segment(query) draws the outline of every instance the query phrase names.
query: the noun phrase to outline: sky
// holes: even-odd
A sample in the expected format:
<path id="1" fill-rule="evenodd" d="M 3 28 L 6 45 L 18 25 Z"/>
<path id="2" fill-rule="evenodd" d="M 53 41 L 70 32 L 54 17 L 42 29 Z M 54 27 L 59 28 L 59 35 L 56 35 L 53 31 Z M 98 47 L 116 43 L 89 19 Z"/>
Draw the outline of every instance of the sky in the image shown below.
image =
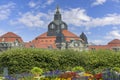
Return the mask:
<path id="1" fill-rule="evenodd" d="M 79 36 L 83 31 L 86 35 L 88 39 L 88 42 L 91 43 L 91 42 L 98 45 L 102 45 L 106 44 L 110 41 L 114 39 L 120 39 L 120 0 L 0 0 L 0 35 L 2 35 L 8 32 L 13 32 L 22 37 L 22 39 L 26 42 L 33 40 L 34 38 L 47 31 L 48 24 L 53 20 L 55 11 L 56 10 L 56 6 L 59 5 L 61 14 L 62 14 L 62 19 L 68 26 L 68 30 L 74 33 Z"/>

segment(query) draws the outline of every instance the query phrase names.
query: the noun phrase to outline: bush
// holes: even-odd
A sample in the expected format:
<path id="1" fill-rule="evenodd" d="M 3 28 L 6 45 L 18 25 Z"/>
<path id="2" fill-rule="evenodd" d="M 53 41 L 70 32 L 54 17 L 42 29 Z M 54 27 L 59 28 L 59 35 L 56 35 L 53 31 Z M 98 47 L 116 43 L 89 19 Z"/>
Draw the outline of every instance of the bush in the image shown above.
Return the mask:
<path id="1" fill-rule="evenodd" d="M 70 70 L 74 67 L 76 66 L 80 66 L 84 67 L 85 70 L 89 72 L 97 72 L 103 70 L 101 69 L 116 67 L 120 67 L 120 52 L 116 52 L 118 53 L 111 51 L 83 51 L 81 52 L 69 50 L 51 50 L 43 49 L 27 48 L 21 48 L 19 49 L 12 49 L 5 51 L 0 54 L 0 67 L 8 67 L 9 71 L 9 73 L 17 73 L 30 72 L 30 71 L 34 66 L 39 67 L 43 69 L 44 70 L 42 71 L 64 70 Z"/>
<path id="2" fill-rule="evenodd" d="M 118 67 L 114 67 L 113 66 L 112 71 L 116 71 L 116 72 L 120 73 L 120 68 Z"/>
<path id="3" fill-rule="evenodd" d="M 79 71 L 80 72 L 84 72 L 86 70 L 84 68 L 80 66 L 75 66 L 77 67 L 72 68 L 72 71 L 76 72 Z"/>
<path id="4" fill-rule="evenodd" d="M 33 67 L 33 69 L 31 69 L 31 73 L 33 74 L 37 74 L 41 75 L 43 72 L 43 70 L 42 69 L 37 67 Z"/>

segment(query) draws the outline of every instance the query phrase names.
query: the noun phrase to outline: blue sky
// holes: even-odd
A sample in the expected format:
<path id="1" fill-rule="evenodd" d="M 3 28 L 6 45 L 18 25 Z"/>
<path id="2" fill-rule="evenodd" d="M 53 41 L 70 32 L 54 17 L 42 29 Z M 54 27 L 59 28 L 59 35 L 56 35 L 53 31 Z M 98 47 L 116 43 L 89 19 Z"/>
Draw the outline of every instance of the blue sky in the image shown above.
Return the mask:
<path id="1" fill-rule="evenodd" d="M 106 44 L 110 41 L 114 39 L 120 39 L 120 0 L 1 0 L 0 3 L 0 35 L 1 35 L 7 32 L 13 32 L 17 34 L 22 37 L 22 38 L 25 42 L 33 40 L 34 38 L 47 31 L 47 26 L 53 19 L 56 7 L 56 5 L 59 5 L 62 16 L 63 21 L 65 21 L 68 25 L 68 29 L 72 32 L 78 35 L 78 36 L 84 31 L 88 38 L 89 43 L 90 42 L 92 42 L 99 45 L 102 44 Z"/>

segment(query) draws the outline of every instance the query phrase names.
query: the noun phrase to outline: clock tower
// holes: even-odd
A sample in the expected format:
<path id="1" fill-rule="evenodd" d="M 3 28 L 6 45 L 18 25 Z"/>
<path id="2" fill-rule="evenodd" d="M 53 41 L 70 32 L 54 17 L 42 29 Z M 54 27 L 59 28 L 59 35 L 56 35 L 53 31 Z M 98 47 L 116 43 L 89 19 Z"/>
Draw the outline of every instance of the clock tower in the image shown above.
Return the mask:
<path id="1" fill-rule="evenodd" d="M 67 30 L 67 24 L 64 22 L 62 20 L 61 14 L 59 10 L 59 6 L 57 6 L 56 11 L 56 13 L 54 15 L 54 20 L 51 22 L 50 23 L 48 26 L 47 36 L 57 36 L 59 32 L 60 34 L 62 31 L 63 30 Z"/>

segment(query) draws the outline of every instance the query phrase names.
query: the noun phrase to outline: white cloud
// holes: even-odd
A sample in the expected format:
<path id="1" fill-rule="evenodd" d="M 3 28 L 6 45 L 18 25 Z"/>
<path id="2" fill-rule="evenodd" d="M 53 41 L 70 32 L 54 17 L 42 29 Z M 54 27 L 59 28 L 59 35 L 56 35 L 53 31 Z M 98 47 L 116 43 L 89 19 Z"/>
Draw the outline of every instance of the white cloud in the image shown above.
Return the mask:
<path id="1" fill-rule="evenodd" d="M 92 32 L 88 31 L 87 33 L 86 31 L 86 34 L 91 35 Z"/>
<path id="2" fill-rule="evenodd" d="M 104 4 L 107 0 L 96 0 L 96 1 L 92 3 L 92 6 L 100 5 Z"/>
<path id="3" fill-rule="evenodd" d="M 7 19 L 12 11 L 11 10 L 15 7 L 15 3 L 7 3 L 9 4 L 1 5 L 0 6 L 0 20 L 2 20 Z"/>
<path id="4" fill-rule="evenodd" d="M 41 8 L 45 8 L 46 6 L 50 5 L 55 1 L 53 0 L 48 0 L 42 3 L 40 0 L 36 1 L 37 2 L 33 1 L 30 1 L 28 4 L 30 8 L 36 8 L 37 9 L 41 7 Z"/>
<path id="5" fill-rule="evenodd" d="M 6 32 L 4 30 L 0 30 L 0 36 L 4 34 Z"/>
<path id="6" fill-rule="evenodd" d="M 35 7 L 37 4 L 35 2 L 31 1 L 27 4 L 32 8 Z"/>
<path id="7" fill-rule="evenodd" d="M 93 18 L 87 15 L 86 11 L 84 10 L 86 9 L 76 8 L 72 8 L 68 10 L 61 10 L 61 12 L 63 20 L 64 21 L 69 25 L 72 25 L 78 27 L 86 27 L 84 28 L 88 29 L 96 27 L 103 27 L 111 25 L 114 26 L 119 26 L 120 24 L 120 14 L 115 13 L 113 14 L 109 14 L 101 18 L 97 17 L 99 18 Z M 38 12 L 36 13 L 29 12 L 22 14 L 21 13 L 21 17 L 15 21 L 11 21 L 12 24 L 16 23 L 15 24 L 17 23 L 15 22 L 20 23 L 26 25 L 24 26 L 33 27 L 42 27 L 47 26 L 49 22 L 53 19 L 54 15 L 53 14 L 54 11 L 51 11 L 47 13 Z"/>
<path id="8" fill-rule="evenodd" d="M 90 18 L 86 13 L 84 9 L 76 8 L 75 9 L 63 10 L 63 14 L 62 14 L 64 21 L 68 23 L 69 24 L 75 25 L 76 26 L 80 26 L 83 22 L 90 21 Z"/>
<path id="9" fill-rule="evenodd" d="M 120 25 L 120 14 L 110 14 L 106 16 L 101 18 L 92 18 L 91 21 L 85 22 L 80 25 L 86 26 L 86 28 L 99 27 L 100 26 L 101 27 L 109 25 Z"/>
<path id="10" fill-rule="evenodd" d="M 91 42 L 96 45 L 106 44 L 105 43 L 105 41 L 103 40 L 92 40 Z"/>
<path id="11" fill-rule="evenodd" d="M 120 30 L 113 30 L 108 33 L 107 34 L 104 38 L 107 39 L 120 39 Z"/>
<path id="12" fill-rule="evenodd" d="M 101 35 L 101 39 L 89 40 L 91 42 L 97 45 L 102 45 L 106 44 L 110 41 L 114 39 L 120 39 L 120 30 L 118 28 L 117 30 L 115 29 L 111 31 L 106 33 L 106 35 L 102 36 Z"/>
<path id="13" fill-rule="evenodd" d="M 55 0 L 46 0 L 48 1 L 44 4 L 48 5 L 51 5 L 54 1 Z"/>
<path id="14" fill-rule="evenodd" d="M 21 18 L 18 19 L 18 22 L 24 24 L 25 26 L 34 27 L 44 26 L 43 23 L 44 25 L 44 21 L 40 19 L 42 16 L 46 16 L 44 14 L 40 14 L 40 13 L 35 15 L 28 12 L 29 13 L 24 14 Z"/>
<path id="15" fill-rule="evenodd" d="M 41 6 L 44 7 L 45 7 L 52 4 L 54 1 L 55 0 L 48 0 Z"/>
<path id="16" fill-rule="evenodd" d="M 37 13 L 28 12 L 26 13 L 21 15 L 21 17 L 16 20 L 12 21 L 9 22 L 14 25 L 16 24 L 20 24 L 28 27 L 37 27 L 46 28 L 46 27 L 51 19 L 51 18 L 50 14 L 46 14 L 41 12 Z"/>
<path id="17" fill-rule="evenodd" d="M 71 24 L 75 26 L 82 27 L 80 26 L 85 26 L 87 30 L 88 29 L 95 27 L 102 27 L 110 25 L 115 26 L 116 26 L 120 25 L 120 14 L 115 13 L 113 14 L 107 14 L 106 16 L 99 18 L 100 17 L 96 18 L 93 18 L 87 15 L 85 9 L 75 8 L 74 9 L 64 10 L 62 10 L 62 13 L 63 19 L 67 24 Z"/>

